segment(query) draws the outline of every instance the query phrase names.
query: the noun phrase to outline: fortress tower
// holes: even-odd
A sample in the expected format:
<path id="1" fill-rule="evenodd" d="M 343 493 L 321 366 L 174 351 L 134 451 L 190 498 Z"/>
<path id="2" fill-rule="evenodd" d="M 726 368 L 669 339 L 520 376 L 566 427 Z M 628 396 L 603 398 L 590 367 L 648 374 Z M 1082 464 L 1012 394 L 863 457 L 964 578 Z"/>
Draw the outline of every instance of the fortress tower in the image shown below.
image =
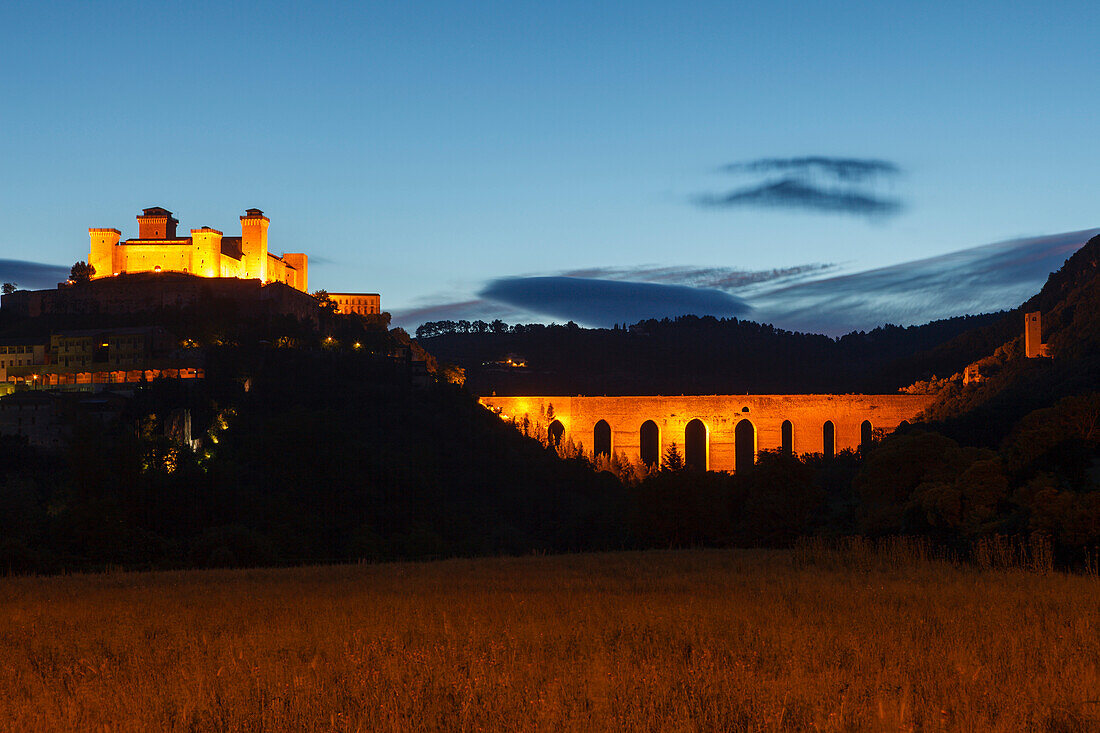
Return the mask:
<path id="1" fill-rule="evenodd" d="M 118 229 L 110 228 L 89 228 L 90 242 L 90 253 L 88 262 L 95 270 L 95 277 L 103 277 L 112 275 L 117 273 L 114 262 L 114 255 L 122 233 Z"/>
<path id="2" fill-rule="evenodd" d="M 151 207 L 143 210 L 142 214 L 136 217 L 139 224 L 139 240 L 175 239 L 178 222 L 173 216 L 171 212 L 161 207 Z"/>
<path id="3" fill-rule="evenodd" d="M 241 245 L 241 264 L 242 272 L 240 276 L 246 278 L 256 278 L 264 282 L 268 282 L 268 229 L 270 222 L 261 210 L 254 208 L 246 209 L 246 214 L 240 217 L 242 230 Z"/>

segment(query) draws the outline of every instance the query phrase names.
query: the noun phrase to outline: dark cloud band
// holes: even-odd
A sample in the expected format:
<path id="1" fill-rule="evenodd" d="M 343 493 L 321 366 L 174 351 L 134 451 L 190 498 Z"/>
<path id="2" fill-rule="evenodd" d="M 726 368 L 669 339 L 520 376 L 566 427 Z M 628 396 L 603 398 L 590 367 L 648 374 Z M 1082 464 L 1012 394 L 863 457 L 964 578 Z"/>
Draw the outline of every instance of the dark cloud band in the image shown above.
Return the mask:
<path id="1" fill-rule="evenodd" d="M 846 182 L 860 181 L 882 176 L 894 176 L 902 172 L 896 164 L 886 160 L 819 156 L 805 156 L 788 158 L 766 158 L 724 165 L 721 170 L 732 173 L 746 173 L 765 174 L 780 173 L 817 174 L 833 177 Z"/>
<path id="2" fill-rule="evenodd" d="M 0 282 L 8 282 L 17 284 L 21 289 L 40 289 L 54 287 L 69 277 L 69 268 L 52 264 L 6 259 L 0 259 Z"/>
<path id="3" fill-rule="evenodd" d="M 572 320 L 588 326 L 610 326 L 615 323 L 632 322 L 648 318 L 661 318 L 689 314 L 725 317 L 742 315 L 751 310 L 744 301 L 720 290 L 680 286 L 568 277 L 501 278 L 491 282 L 479 293 L 481 297 L 517 308 L 536 312 L 565 321 Z"/>
<path id="4" fill-rule="evenodd" d="M 698 205 L 709 208 L 726 208 L 745 207 L 802 209 L 822 212 L 872 216 L 887 216 L 899 213 L 902 207 L 899 200 L 880 197 L 869 192 L 848 188 L 822 187 L 812 183 L 791 178 L 780 180 L 736 189 L 725 194 L 697 196 L 695 200 Z"/>

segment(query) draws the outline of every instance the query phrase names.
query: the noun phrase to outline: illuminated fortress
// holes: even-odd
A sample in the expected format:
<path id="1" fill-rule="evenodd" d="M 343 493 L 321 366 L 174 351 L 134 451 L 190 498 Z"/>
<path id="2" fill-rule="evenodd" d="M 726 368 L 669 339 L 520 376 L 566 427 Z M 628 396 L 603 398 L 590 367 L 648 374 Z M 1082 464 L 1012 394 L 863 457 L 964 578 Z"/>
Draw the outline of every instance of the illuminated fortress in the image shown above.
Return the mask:
<path id="1" fill-rule="evenodd" d="M 190 230 L 190 237 L 177 236 L 178 222 L 168 210 L 160 207 L 146 208 L 136 217 L 139 225 L 139 237 L 120 242 L 121 232 L 113 228 L 89 228 L 90 252 L 88 262 L 95 270 L 94 279 L 129 273 L 152 272 L 181 272 L 203 277 L 257 279 L 262 283 L 280 282 L 307 293 L 308 281 L 308 256 L 303 253 L 288 253 L 279 258 L 268 250 L 268 229 L 270 221 L 260 209 L 248 209 L 241 218 L 241 236 L 224 236 L 222 231 L 205 226 Z"/>

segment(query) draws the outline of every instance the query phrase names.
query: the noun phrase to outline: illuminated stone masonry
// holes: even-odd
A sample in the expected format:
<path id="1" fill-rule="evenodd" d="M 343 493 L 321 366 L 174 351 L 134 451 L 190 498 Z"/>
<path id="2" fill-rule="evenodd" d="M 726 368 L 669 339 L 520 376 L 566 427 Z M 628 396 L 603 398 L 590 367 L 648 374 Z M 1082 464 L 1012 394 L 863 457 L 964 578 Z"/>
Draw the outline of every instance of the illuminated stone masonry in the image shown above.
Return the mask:
<path id="1" fill-rule="evenodd" d="M 935 399 L 933 395 L 754 395 L 571 397 L 567 396 L 481 397 L 481 403 L 504 418 L 521 422 L 525 419 L 555 442 L 571 439 L 590 453 L 621 453 L 631 460 L 655 463 L 674 442 L 690 466 L 723 471 L 751 464 L 761 449 L 784 449 L 797 453 L 832 453 L 846 449 L 856 449 L 864 442 L 893 431 L 904 421 L 911 421 Z"/>
<path id="2" fill-rule="evenodd" d="M 240 219 L 242 232 L 240 237 L 226 236 L 219 230 L 207 226 L 190 230 L 190 237 L 177 237 L 177 221 L 169 210 L 152 206 L 136 217 L 140 228 L 138 238 L 120 241 L 121 231 L 111 228 L 89 228 L 90 250 L 88 262 L 95 270 L 95 280 L 127 273 L 154 272 L 180 272 L 208 278 L 233 278 L 256 279 L 263 283 L 281 282 L 299 291 L 308 292 L 308 256 L 303 253 L 288 253 L 279 258 L 268 250 L 268 229 L 270 221 L 260 209 L 248 209 Z"/>

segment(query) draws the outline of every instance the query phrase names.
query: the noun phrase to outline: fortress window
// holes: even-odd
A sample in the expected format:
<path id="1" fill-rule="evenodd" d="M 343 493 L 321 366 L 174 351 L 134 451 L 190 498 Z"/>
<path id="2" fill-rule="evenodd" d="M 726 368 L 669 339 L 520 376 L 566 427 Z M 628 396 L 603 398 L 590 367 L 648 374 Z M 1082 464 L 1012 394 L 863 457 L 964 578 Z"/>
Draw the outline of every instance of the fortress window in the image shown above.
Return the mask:
<path id="1" fill-rule="evenodd" d="M 835 453 L 835 428 L 832 421 L 826 421 L 823 426 L 822 432 L 823 436 L 823 453 L 826 458 L 833 457 Z"/>
<path id="2" fill-rule="evenodd" d="M 611 430 L 609 425 L 606 421 L 602 419 L 595 424 L 593 436 L 594 451 L 595 455 L 605 455 L 610 456 L 612 447 L 611 440 Z"/>
<path id="3" fill-rule="evenodd" d="M 656 423 L 651 420 L 647 420 L 641 427 L 639 432 L 640 444 L 640 455 L 642 462 L 646 465 L 656 465 L 660 460 L 660 442 L 659 429 Z"/>
<path id="4" fill-rule="evenodd" d="M 750 469 L 755 464 L 756 432 L 752 421 L 745 419 L 738 422 L 735 428 L 735 471 L 740 472 Z"/>
<path id="5" fill-rule="evenodd" d="M 687 424 L 685 431 L 685 443 L 684 457 L 686 466 L 693 469 L 704 471 L 708 469 L 708 431 L 704 423 L 698 419 L 694 419 Z"/>

